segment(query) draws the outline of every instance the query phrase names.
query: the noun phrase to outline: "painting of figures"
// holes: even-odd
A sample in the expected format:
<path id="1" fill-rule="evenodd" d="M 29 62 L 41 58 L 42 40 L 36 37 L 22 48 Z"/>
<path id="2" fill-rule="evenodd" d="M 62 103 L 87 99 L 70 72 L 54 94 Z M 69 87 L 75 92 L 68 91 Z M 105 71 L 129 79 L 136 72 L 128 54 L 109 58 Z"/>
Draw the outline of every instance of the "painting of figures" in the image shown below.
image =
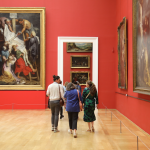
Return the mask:
<path id="1" fill-rule="evenodd" d="M 76 56 L 71 56 L 71 68 L 90 68 L 90 56 L 88 55 L 83 56 L 85 55 L 79 55 L 81 56 L 78 55 Z"/>
<path id="2" fill-rule="evenodd" d="M 93 43 L 67 43 L 67 52 L 92 52 L 93 50 Z"/>
<path id="3" fill-rule="evenodd" d="M 146 94 L 150 94 L 150 31 L 150 0 L 133 0 L 133 64 L 134 62 L 133 67 L 133 90 L 136 92 Z"/>
<path id="4" fill-rule="evenodd" d="M 45 68 L 44 64 L 45 58 L 45 49 L 42 42 L 45 42 L 44 33 L 45 35 L 44 18 L 45 18 L 44 14 L 45 8 L 38 9 L 26 8 L 19 11 L 18 9 L 10 8 L 3 10 L 1 7 L 0 12 L 0 88 L 5 89 L 19 89 L 26 90 L 33 89 L 31 90 L 38 89 L 44 89 L 45 81 Z"/>
<path id="5" fill-rule="evenodd" d="M 122 89 L 127 89 L 127 39 L 126 28 L 127 30 L 126 25 L 126 18 L 124 17 L 122 22 L 120 24 L 118 28 L 118 87 Z"/>
<path id="6" fill-rule="evenodd" d="M 70 73 L 71 81 L 73 84 L 76 80 L 77 81 L 81 84 L 79 85 L 86 85 L 86 81 L 89 80 L 90 80 L 89 77 L 89 72 L 87 71 L 82 72 L 84 71 L 81 72 L 79 71 L 80 72 L 71 71 Z"/>

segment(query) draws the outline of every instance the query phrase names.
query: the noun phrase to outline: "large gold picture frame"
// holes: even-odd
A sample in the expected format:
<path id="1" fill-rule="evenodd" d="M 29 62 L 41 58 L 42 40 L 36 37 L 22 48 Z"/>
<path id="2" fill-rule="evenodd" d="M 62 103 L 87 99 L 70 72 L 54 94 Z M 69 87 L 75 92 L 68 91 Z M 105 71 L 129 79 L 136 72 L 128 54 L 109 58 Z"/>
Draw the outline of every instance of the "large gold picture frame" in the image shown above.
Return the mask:
<path id="1" fill-rule="evenodd" d="M 71 71 L 70 74 L 70 82 L 78 81 L 80 84 L 81 85 L 86 85 L 86 81 L 90 80 L 89 73 L 89 71 Z"/>
<path id="2" fill-rule="evenodd" d="M 127 89 L 127 26 L 126 17 L 124 17 L 118 28 L 118 88 L 125 89 Z"/>
<path id="3" fill-rule="evenodd" d="M 71 68 L 90 68 L 90 55 L 72 55 L 71 57 L 70 55 Z"/>
<path id="4" fill-rule="evenodd" d="M 0 90 L 45 90 L 45 9 L 44 7 L 24 8 L 19 7 L 13 8 L 15 7 L 11 7 L 7 8 L 0 8 L 0 51 L 2 56 L 4 50 L 5 50 L 9 51 L 8 56 L 8 58 L 7 58 L 3 56 L 2 58 L 1 65 L 0 67 L 6 65 L 8 68 L 7 64 L 9 64 L 12 60 L 14 61 L 13 68 L 11 68 L 11 73 L 6 72 L 6 70 L 0 70 L 2 73 L 0 76 Z M 19 70 L 15 69 L 19 66 L 23 66 L 22 70 Z M 11 36 L 11 35 L 14 37 L 8 41 L 5 40 Z M 36 49 L 35 46 L 33 48 L 34 41 L 36 44 Z M 5 30 L 9 32 L 6 34 Z M 16 41 L 18 42 L 15 46 Z M 5 20 L 2 18 L 6 18 Z M 20 48 L 22 45 L 22 49 Z M 26 43 L 29 42 L 28 44 Z"/>
<path id="5" fill-rule="evenodd" d="M 149 41 L 150 34 L 149 29 L 150 31 L 150 24 L 149 20 L 150 16 L 149 8 L 150 4 L 150 1 L 138 0 L 133 0 L 133 91 L 138 93 L 150 95 L 150 39 Z"/>

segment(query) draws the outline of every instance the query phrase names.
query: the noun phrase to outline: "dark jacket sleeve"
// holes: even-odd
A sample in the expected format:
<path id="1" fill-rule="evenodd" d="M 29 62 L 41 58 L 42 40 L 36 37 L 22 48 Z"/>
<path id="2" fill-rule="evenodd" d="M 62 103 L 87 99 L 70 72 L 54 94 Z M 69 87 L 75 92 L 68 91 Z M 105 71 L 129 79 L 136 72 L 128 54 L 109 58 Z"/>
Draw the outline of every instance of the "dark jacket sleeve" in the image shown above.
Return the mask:
<path id="1" fill-rule="evenodd" d="M 36 49 L 36 55 L 38 55 L 38 41 L 37 37 L 35 37 Z"/>

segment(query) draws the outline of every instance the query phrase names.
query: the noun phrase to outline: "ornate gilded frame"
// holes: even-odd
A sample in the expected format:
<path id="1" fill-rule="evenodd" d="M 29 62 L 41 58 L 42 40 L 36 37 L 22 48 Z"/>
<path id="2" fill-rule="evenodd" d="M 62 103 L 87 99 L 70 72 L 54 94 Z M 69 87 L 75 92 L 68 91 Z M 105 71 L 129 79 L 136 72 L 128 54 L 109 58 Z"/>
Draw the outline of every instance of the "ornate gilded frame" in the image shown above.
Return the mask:
<path id="1" fill-rule="evenodd" d="M 8 7 L 2 8 L 1 6 L 0 11 L 0 13 L 40 13 L 40 74 L 39 72 L 40 76 L 39 78 L 40 80 L 40 85 L 0 85 L 0 90 L 45 90 L 45 8 L 43 7 L 26 7 L 28 8 L 20 7 Z"/>
<path id="2" fill-rule="evenodd" d="M 90 55 L 72 55 L 71 57 L 70 55 L 70 59 L 71 65 L 70 63 L 71 67 L 72 68 L 90 68 Z M 74 57 L 81 57 L 79 58 L 84 57 L 88 57 L 88 66 L 86 67 L 73 67 L 72 64 L 72 58 Z"/>
<path id="3" fill-rule="evenodd" d="M 124 17 L 122 21 L 118 27 L 118 88 L 125 89 L 127 89 L 127 24 L 126 17 Z M 120 45 L 121 39 L 121 28 L 124 27 L 124 40 L 123 38 L 124 44 L 123 42 L 124 46 L 124 70 L 125 74 L 124 79 L 123 79 L 125 83 L 123 87 L 121 84 L 122 84 L 121 82 L 123 75 L 121 73 L 121 59 L 120 59 L 122 54 L 121 43 Z"/>
<path id="4" fill-rule="evenodd" d="M 70 82 L 72 82 L 72 73 L 87 73 L 88 75 L 88 79 L 86 80 L 90 80 L 89 71 L 71 71 L 70 74 Z M 87 85 L 85 84 L 81 84 L 80 82 L 80 85 Z"/>
<path id="5" fill-rule="evenodd" d="M 137 16 L 138 8 L 137 9 L 138 5 L 138 0 L 133 0 L 133 91 L 137 93 L 145 94 L 150 95 L 150 87 L 147 87 L 137 86 L 137 43 L 138 45 L 137 38 L 137 29 L 138 31 L 137 24 L 138 20 Z"/>

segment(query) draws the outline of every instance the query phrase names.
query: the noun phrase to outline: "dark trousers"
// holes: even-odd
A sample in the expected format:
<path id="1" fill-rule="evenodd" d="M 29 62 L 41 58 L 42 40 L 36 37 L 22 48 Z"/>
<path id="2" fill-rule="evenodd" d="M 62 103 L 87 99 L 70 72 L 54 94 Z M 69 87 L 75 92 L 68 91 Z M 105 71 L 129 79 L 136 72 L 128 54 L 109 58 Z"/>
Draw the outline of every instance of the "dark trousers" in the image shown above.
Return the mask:
<path id="1" fill-rule="evenodd" d="M 60 118 L 63 114 L 63 107 L 60 107 Z"/>
<path id="2" fill-rule="evenodd" d="M 51 112 L 52 114 L 51 119 L 52 127 L 53 125 L 56 129 L 58 125 L 59 115 L 60 105 L 60 101 L 58 100 L 56 101 L 50 101 Z"/>
<path id="3" fill-rule="evenodd" d="M 77 131 L 77 124 L 78 116 L 78 112 L 68 112 L 69 124 L 70 129 L 74 130 L 75 128 Z"/>

